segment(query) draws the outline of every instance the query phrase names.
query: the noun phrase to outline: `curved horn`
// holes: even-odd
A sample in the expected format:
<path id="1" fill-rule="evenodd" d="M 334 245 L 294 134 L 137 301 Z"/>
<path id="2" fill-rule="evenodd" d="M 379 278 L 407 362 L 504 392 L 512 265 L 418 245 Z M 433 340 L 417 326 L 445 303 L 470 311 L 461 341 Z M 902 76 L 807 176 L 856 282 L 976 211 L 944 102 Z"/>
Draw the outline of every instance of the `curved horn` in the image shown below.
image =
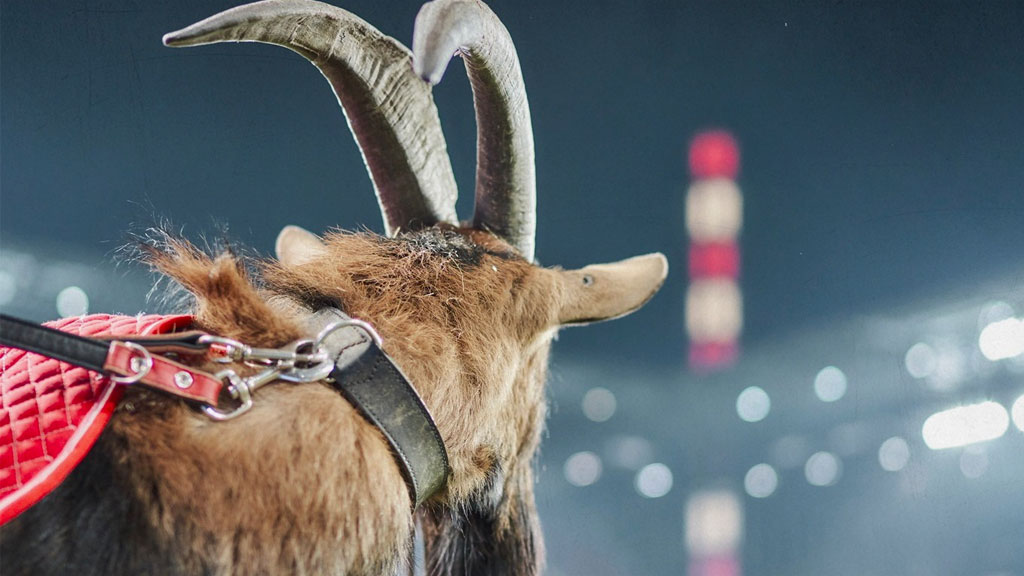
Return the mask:
<path id="1" fill-rule="evenodd" d="M 409 49 L 351 13 L 329 5 L 309 0 L 267 0 L 231 9 L 163 37 L 167 46 L 190 46 L 229 41 L 248 41 L 274 44 L 291 49 L 311 61 L 330 82 L 360 148 L 375 188 L 388 236 L 405 229 L 429 226 L 439 222 L 457 223 L 455 208 L 457 190 L 445 143 L 429 86 L 420 81 L 411 70 Z"/>
<path id="2" fill-rule="evenodd" d="M 479 0 L 435 0 L 424 5 L 417 16 L 413 41 L 414 67 L 417 75 L 432 83 L 439 82 L 453 54 L 461 51 L 472 86 L 478 134 L 474 227 L 492 231 L 514 245 L 525 258 L 532 261 L 534 255 L 536 216 L 536 191 L 533 137 L 528 102 L 517 53 L 507 30 L 494 13 Z"/>

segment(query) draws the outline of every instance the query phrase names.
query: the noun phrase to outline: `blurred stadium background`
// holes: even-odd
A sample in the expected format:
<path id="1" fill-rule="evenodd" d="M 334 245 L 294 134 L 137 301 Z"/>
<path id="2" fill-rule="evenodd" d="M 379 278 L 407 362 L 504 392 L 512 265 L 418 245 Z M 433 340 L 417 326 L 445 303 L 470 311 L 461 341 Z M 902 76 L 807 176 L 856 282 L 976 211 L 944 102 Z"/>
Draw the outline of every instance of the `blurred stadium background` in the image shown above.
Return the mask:
<path id="1" fill-rule="evenodd" d="M 1024 8 L 1013 2 L 492 2 L 516 40 L 531 101 L 537 146 L 539 193 L 538 255 L 543 264 L 577 266 L 659 249 L 671 257 L 671 276 L 656 300 L 629 318 L 560 335 L 549 383 L 552 411 L 540 462 L 539 497 L 552 575 L 853 575 L 1024 576 L 1024 190 Z M 232 241 L 266 254 L 282 225 L 382 229 L 369 181 L 329 89 L 313 68 L 284 50 L 249 45 L 173 51 L 160 46 L 160 35 L 232 5 L 231 1 L 43 0 L 2 4 L 0 15 L 0 308 L 37 321 L 75 313 L 159 311 L 163 303 L 147 298 L 153 279 L 136 265 L 115 263 L 127 233 L 166 220 L 189 236 Z M 693 268 L 686 198 L 695 176 L 687 165 L 688 146 L 706 128 L 727 129 L 739 144 L 742 166 L 732 175 L 742 196 L 742 227 L 733 241 L 741 258 L 733 276 L 741 296 L 732 310 L 735 356 L 718 366 L 694 366 L 685 305 Z M 462 192 L 461 214 L 471 210 L 475 129 L 468 84 L 457 66 L 434 92 Z M 407 44 L 418 3 L 352 0 L 341 4 Z"/>

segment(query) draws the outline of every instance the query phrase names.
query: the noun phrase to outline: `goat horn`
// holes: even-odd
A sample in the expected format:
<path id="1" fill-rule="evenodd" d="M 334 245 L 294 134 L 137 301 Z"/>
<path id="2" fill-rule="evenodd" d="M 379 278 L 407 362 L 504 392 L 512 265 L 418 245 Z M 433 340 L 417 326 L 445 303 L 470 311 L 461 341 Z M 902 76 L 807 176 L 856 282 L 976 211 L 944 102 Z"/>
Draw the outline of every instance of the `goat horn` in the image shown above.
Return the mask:
<path id="1" fill-rule="evenodd" d="M 384 35 L 365 21 L 342 9 L 310 0 L 267 0 L 231 9 L 163 37 L 167 46 L 190 46 L 229 41 L 249 41 L 273 44 L 289 48 L 311 61 L 331 84 L 359 146 L 374 185 L 388 235 L 395 235 L 401 230 L 430 226 L 438 222 L 457 223 L 455 208 L 457 188 L 430 88 L 415 76 L 410 67 L 410 51 L 397 41 Z"/>
<path id="2" fill-rule="evenodd" d="M 417 16 L 413 38 L 414 69 L 419 76 L 431 83 L 439 82 L 453 54 L 461 51 L 473 90 L 478 137 L 474 227 L 494 232 L 516 247 L 525 258 L 532 261 L 534 256 L 536 217 L 536 191 L 533 136 L 528 102 L 517 53 L 507 30 L 492 11 L 480 0 L 435 0 L 424 5 Z"/>

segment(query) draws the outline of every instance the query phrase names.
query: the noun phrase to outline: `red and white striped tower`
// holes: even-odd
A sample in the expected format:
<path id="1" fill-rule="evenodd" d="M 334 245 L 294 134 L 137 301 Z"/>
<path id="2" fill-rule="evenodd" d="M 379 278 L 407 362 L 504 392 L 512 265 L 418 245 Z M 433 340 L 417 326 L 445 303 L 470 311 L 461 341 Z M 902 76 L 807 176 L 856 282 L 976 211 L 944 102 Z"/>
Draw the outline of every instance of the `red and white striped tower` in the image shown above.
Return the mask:
<path id="1" fill-rule="evenodd" d="M 732 364 L 739 355 L 739 338 L 743 325 L 742 297 L 738 282 L 740 270 L 740 254 L 738 236 L 742 226 L 742 195 L 735 181 L 740 169 L 739 146 L 727 131 L 715 130 L 699 133 L 691 143 L 688 156 L 691 181 L 686 200 L 686 225 L 689 236 L 688 267 L 690 280 L 686 301 L 686 327 L 690 342 L 689 361 L 691 368 L 704 371 L 720 369 Z"/>

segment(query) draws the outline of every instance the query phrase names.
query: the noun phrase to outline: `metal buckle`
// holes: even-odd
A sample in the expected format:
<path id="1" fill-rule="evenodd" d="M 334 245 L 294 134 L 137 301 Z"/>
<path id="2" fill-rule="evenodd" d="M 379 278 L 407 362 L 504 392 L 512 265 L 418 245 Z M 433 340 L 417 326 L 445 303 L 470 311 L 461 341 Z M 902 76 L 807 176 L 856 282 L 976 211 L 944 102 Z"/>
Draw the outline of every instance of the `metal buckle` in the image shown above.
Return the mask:
<path id="1" fill-rule="evenodd" d="M 136 383 L 150 373 L 154 363 L 153 358 L 148 350 L 139 344 L 129 341 L 122 341 L 121 343 L 133 351 L 141 354 L 141 356 L 132 356 L 129 362 L 129 367 L 135 373 L 127 376 L 111 375 L 110 380 L 117 384 L 124 385 L 130 385 Z"/>

